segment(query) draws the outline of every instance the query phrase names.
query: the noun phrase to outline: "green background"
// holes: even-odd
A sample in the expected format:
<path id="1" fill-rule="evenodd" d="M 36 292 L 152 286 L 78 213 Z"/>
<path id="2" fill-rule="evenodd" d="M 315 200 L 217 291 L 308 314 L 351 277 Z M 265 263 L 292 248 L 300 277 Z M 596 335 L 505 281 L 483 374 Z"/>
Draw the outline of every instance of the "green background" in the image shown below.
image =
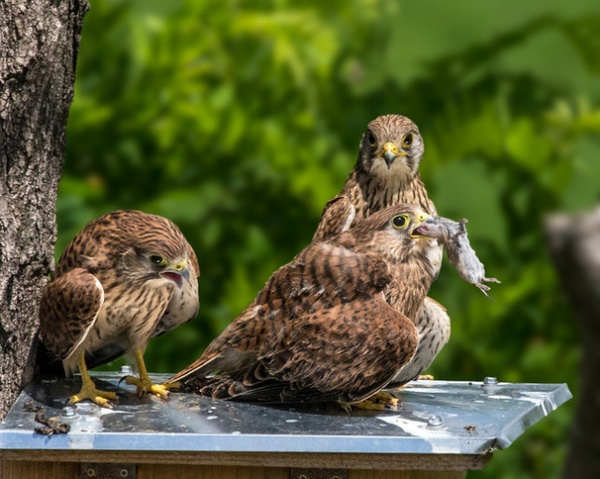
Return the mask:
<path id="1" fill-rule="evenodd" d="M 567 446 L 570 420 L 577 402 L 580 352 L 576 325 L 562 294 L 544 246 L 542 223 L 547 212 L 589 210 L 600 200 L 600 10 L 597 0 L 528 2 L 521 1 L 437 0 L 386 2 L 377 0 L 291 1 L 147 1 L 93 0 L 83 29 L 74 102 L 69 117 L 66 164 L 59 190 L 57 255 L 88 220 L 113 209 L 132 208 L 167 216 L 179 225 L 199 256 L 201 309 L 197 319 L 150 343 L 146 357 L 151 372 L 174 372 L 198 357 L 204 348 L 253 298 L 273 270 L 288 261 L 309 242 L 325 202 L 339 191 L 355 161 L 358 143 L 367 123 L 382 113 L 402 113 L 419 124 L 427 148 L 420 170 L 440 214 L 454 219 L 469 218 L 469 237 L 488 273 L 504 281 L 492 289 L 494 303 L 461 279 L 447 262 L 430 295 L 445 305 L 452 318 L 452 338 L 430 370 L 438 379 L 477 380 L 494 375 L 502 381 L 568 383 L 576 398 L 536 425 L 506 451 L 498 452 L 486 470 L 469 472 L 468 478 L 558 478 Z"/>

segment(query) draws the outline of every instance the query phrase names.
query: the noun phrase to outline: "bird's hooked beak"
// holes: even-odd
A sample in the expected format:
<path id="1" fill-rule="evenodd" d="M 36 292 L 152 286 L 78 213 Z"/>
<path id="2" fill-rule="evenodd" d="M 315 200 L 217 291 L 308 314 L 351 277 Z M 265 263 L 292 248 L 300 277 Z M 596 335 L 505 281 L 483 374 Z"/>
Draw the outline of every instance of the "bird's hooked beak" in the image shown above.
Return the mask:
<path id="1" fill-rule="evenodd" d="M 388 141 L 383 145 L 381 153 L 382 158 L 384 159 L 388 168 L 389 169 L 394 161 L 398 156 L 406 156 L 406 153 L 395 145 L 395 143 Z"/>
<path id="2" fill-rule="evenodd" d="M 430 215 L 424 212 L 420 212 L 416 217 L 413 228 L 411 232 L 411 237 L 414 238 L 422 236 L 423 237 L 431 237 L 433 236 L 430 231 L 430 226 L 436 222 L 436 219 Z"/>
<path id="3" fill-rule="evenodd" d="M 173 266 L 158 274 L 163 277 L 171 280 L 174 282 L 180 287 L 182 286 L 183 279 L 189 280 L 190 275 L 187 260 L 181 260 L 173 265 Z"/>

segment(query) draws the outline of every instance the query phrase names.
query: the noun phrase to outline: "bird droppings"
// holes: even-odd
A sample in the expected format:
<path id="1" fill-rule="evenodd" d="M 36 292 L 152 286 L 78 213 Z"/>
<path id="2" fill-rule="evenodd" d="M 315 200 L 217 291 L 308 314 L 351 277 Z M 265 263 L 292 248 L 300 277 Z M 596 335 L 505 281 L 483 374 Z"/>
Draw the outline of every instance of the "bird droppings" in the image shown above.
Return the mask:
<path id="1" fill-rule="evenodd" d="M 34 427 L 34 432 L 44 435 L 49 436 L 56 434 L 67 434 L 70 430 L 71 426 L 57 417 L 48 417 L 45 409 L 43 406 L 37 405 L 31 400 L 24 405 L 23 410 L 27 412 L 31 412 L 35 413 L 35 422 L 40 425 Z"/>

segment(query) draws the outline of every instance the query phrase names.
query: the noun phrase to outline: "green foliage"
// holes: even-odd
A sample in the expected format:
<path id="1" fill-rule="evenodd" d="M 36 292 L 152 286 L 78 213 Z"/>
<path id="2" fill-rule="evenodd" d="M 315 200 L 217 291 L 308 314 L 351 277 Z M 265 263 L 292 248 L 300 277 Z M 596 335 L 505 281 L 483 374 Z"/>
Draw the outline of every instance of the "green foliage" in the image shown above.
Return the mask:
<path id="1" fill-rule="evenodd" d="M 567 382 L 576 394 L 579 353 L 576 329 L 543 246 L 542 219 L 550 211 L 589 208 L 599 200 L 600 154 L 600 14 L 594 14 L 595 0 L 575 2 L 481 2 L 467 1 L 391 2 L 363 0 L 321 2 L 280 0 L 249 2 L 234 0 L 184 2 L 94 0 L 85 22 L 79 60 L 75 99 L 69 120 L 67 158 L 58 205 L 59 234 L 57 253 L 88 220 L 113 209 L 133 208 L 167 216 L 178 224 L 196 249 L 202 268 L 200 317 L 151 343 L 146 357 L 151 371 L 172 372 L 188 364 L 251 300 L 272 271 L 285 262 L 309 242 L 325 201 L 339 191 L 355 159 L 358 142 L 367 122 L 380 114 L 394 112 L 408 115 L 419 124 L 427 145 L 421 172 L 442 216 L 469 219 L 470 238 L 489 274 L 504 281 L 493 289 L 494 303 L 460 279 L 447 264 L 430 294 L 447 307 L 453 319 L 453 336 L 431 371 L 440 378 L 476 380 L 490 374 L 506 381 Z M 534 427 L 510 449 L 497 453 L 487 470 L 469 473 L 469 478 L 558 478 L 574 401 Z"/>

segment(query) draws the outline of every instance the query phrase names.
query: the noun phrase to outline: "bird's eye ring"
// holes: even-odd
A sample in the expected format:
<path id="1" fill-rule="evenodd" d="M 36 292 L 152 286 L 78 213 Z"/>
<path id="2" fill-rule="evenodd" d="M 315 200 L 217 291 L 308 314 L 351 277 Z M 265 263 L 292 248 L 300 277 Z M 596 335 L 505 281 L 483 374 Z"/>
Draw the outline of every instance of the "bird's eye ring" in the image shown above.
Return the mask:
<path id="1" fill-rule="evenodd" d="M 409 148 L 413 143 L 414 137 L 413 133 L 409 133 L 405 135 L 402 140 L 402 147 L 405 148 Z"/>
<path id="2" fill-rule="evenodd" d="M 367 133 L 367 140 L 369 144 L 369 146 L 374 147 L 377 145 L 377 139 L 373 133 L 373 132 L 369 130 Z"/>
<path id="3" fill-rule="evenodd" d="M 400 215 L 397 215 L 392 218 L 392 223 L 395 229 L 404 229 L 408 226 L 409 220 L 409 219 L 408 215 L 404 214 Z"/>
<path id="4" fill-rule="evenodd" d="M 150 257 L 150 261 L 154 264 L 159 266 L 163 266 L 167 263 L 166 262 L 165 258 L 159 255 L 151 255 Z"/>

